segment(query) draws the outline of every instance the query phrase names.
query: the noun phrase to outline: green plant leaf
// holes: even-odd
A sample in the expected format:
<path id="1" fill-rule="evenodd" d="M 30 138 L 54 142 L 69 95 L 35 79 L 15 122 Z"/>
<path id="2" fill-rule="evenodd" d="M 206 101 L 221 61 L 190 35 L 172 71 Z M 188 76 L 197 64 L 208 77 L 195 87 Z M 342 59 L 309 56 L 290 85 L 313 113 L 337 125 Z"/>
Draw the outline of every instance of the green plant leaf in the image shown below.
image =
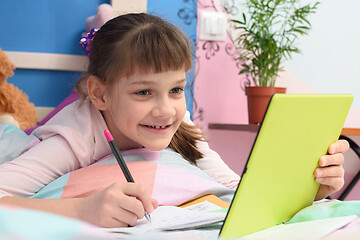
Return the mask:
<path id="1" fill-rule="evenodd" d="M 319 2 L 302 6 L 301 7 L 298 0 L 246 0 L 246 11 L 242 13 L 242 20 L 233 20 L 236 29 L 241 29 L 241 32 L 235 41 L 241 51 L 241 55 L 238 59 L 247 63 L 241 64 L 244 68 L 238 74 L 250 73 L 255 85 L 268 86 L 273 86 L 278 76 L 278 72 L 284 70 L 280 66 L 284 59 L 290 59 L 293 53 L 302 53 L 295 45 L 295 41 L 302 35 L 307 35 L 311 28 L 308 18 L 311 14 L 315 13 Z"/>
<path id="2" fill-rule="evenodd" d="M 242 16 L 243 18 L 243 24 L 246 25 L 246 16 L 243 12 Z"/>
<path id="3" fill-rule="evenodd" d="M 246 73 L 250 72 L 249 71 L 249 69 L 242 69 L 239 73 L 239 75 Z"/>

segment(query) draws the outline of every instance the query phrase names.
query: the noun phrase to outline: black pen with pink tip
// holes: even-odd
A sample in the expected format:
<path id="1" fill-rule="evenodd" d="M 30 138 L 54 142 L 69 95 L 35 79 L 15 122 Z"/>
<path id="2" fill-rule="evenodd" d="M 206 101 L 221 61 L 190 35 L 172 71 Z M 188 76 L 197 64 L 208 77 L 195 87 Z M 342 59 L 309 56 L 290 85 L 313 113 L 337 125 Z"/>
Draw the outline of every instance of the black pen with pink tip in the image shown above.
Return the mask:
<path id="1" fill-rule="evenodd" d="M 128 183 L 129 182 L 135 182 L 119 150 L 117 146 L 114 141 L 114 139 L 112 135 L 108 129 L 107 128 L 104 132 L 104 134 L 107 140 L 116 159 Z M 145 217 L 150 223 L 151 221 L 151 219 L 150 214 L 145 211 Z"/>

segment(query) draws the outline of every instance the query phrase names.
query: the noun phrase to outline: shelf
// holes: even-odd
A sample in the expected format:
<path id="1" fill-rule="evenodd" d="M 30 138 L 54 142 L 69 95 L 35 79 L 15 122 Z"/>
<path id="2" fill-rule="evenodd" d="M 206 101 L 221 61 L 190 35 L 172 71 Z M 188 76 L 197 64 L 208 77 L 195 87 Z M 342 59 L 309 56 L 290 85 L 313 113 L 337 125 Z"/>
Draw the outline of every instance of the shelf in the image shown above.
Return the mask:
<path id="1" fill-rule="evenodd" d="M 242 131 L 257 132 L 260 126 L 261 125 L 249 124 L 227 124 L 213 123 L 209 123 L 208 126 L 209 129 L 224 130 Z M 341 134 L 342 135 L 349 135 L 360 136 L 360 128 L 343 128 Z"/>
<path id="2" fill-rule="evenodd" d="M 360 128 L 343 128 L 341 134 L 342 135 L 349 135 L 360 136 Z"/>
<path id="3" fill-rule="evenodd" d="M 209 129 L 226 130 L 244 131 L 255 132 L 257 132 L 260 126 L 261 125 L 249 124 L 225 124 L 213 123 L 209 123 L 208 126 Z"/>

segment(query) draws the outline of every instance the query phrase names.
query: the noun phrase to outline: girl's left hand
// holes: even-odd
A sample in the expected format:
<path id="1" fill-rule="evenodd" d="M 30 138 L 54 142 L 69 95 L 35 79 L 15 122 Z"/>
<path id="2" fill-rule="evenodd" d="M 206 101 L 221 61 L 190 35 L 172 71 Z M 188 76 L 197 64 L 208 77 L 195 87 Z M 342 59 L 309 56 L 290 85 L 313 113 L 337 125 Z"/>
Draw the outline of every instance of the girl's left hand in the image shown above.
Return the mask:
<path id="1" fill-rule="evenodd" d="M 343 153 L 349 149 L 349 143 L 345 140 L 339 140 L 329 146 L 328 152 L 329 154 L 321 157 L 319 161 L 321 168 L 317 168 L 314 173 L 315 177 L 315 181 L 321 184 L 317 194 L 314 200 L 320 200 L 326 197 L 339 190 L 343 187 L 344 183 L 344 170 L 342 165 L 344 161 Z"/>

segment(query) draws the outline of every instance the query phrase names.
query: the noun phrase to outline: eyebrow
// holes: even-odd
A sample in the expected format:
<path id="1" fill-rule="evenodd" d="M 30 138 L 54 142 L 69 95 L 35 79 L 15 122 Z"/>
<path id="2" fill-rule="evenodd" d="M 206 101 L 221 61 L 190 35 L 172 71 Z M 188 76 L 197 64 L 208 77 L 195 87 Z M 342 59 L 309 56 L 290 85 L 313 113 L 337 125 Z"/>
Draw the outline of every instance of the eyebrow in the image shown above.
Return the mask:
<path id="1" fill-rule="evenodd" d="M 135 81 L 130 84 L 132 85 L 151 85 L 156 83 L 155 81 L 139 80 L 140 81 Z M 176 81 L 176 84 L 183 84 L 181 83 L 186 82 L 186 78 Z"/>

